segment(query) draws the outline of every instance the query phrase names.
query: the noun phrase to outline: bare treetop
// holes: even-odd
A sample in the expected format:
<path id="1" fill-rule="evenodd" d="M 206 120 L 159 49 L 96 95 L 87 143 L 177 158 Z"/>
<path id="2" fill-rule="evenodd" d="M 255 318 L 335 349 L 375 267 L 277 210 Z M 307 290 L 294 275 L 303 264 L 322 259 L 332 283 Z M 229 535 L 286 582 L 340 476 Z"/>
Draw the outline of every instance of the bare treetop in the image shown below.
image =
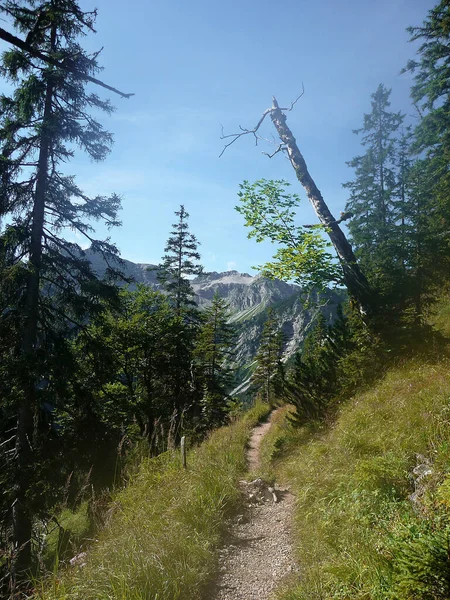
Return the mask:
<path id="1" fill-rule="evenodd" d="M 225 134 L 222 126 L 222 134 L 220 138 L 221 140 L 230 139 L 231 141 L 226 143 L 222 151 L 219 156 L 219 159 L 225 153 L 226 149 L 243 136 L 249 135 L 253 135 L 255 140 L 255 145 L 257 146 L 259 140 L 263 139 L 258 133 L 259 130 L 267 115 L 269 115 L 277 110 L 286 111 L 292 111 L 295 105 L 304 94 L 305 90 L 302 82 L 302 91 L 288 108 L 280 108 L 274 95 L 272 98 L 272 107 L 266 109 L 256 125 L 253 129 L 249 129 L 239 126 L 240 132 L 226 135 Z M 271 158 L 276 154 L 284 149 L 285 145 L 282 142 L 273 154 L 263 153 Z"/>

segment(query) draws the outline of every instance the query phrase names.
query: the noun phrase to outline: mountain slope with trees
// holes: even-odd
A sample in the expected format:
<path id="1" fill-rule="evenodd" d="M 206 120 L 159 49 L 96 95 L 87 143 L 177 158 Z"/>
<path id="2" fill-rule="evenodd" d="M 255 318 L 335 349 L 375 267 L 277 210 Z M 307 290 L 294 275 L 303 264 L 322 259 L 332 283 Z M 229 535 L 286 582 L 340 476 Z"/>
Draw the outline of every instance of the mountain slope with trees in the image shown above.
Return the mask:
<path id="1" fill-rule="evenodd" d="M 88 54 L 81 44 L 84 34 L 93 33 L 96 13 L 83 11 L 75 0 L 6 0 L 0 9 L 17 36 L 0 31 L 11 46 L 2 56 L 1 75 L 9 82 L 8 92 L 0 96 L 0 484 L 0 585 L 3 596 L 22 599 L 36 593 L 32 583 L 52 571 L 52 560 L 63 564 L 104 526 L 117 498 L 125 499 L 123 513 L 112 520 L 120 536 L 141 513 L 139 503 L 148 487 L 170 479 L 171 486 L 161 511 L 123 545 L 118 562 L 125 566 L 119 581 L 105 571 L 99 597 L 124 597 L 133 568 L 132 594 L 141 598 L 155 592 L 145 573 L 157 569 L 161 539 L 153 533 L 175 517 L 173 565 L 192 565 L 190 589 L 195 598 L 211 567 L 211 549 L 216 547 L 228 503 L 233 504 L 249 427 L 246 417 L 234 426 L 229 455 L 222 432 L 218 448 L 209 438 L 211 430 L 234 419 L 242 407 L 233 396 L 247 389 L 271 402 L 290 401 L 289 435 L 275 444 L 274 454 L 292 442 L 319 464 L 302 499 L 308 515 L 302 525 L 316 530 L 320 552 L 305 550 L 320 572 L 317 587 L 299 585 L 290 598 L 448 598 L 448 506 L 447 416 L 447 333 L 446 326 L 434 327 L 430 315 L 450 284 L 449 183 L 450 5 L 444 0 L 429 12 L 422 26 L 409 29 L 413 40 L 421 43 L 416 56 L 404 69 L 413 76 L 412 101 L 419 118 L 409 125 L 402 111 L 390 109 L 390 91 L 382 83 L 367 101 L 369 112 L 363 116 L 361 153 L 348 163 L 354 172 L 345 186 L 350 196 L 345 210 L 338 220 L 331 214 L 286 120 L 299 99 L 284 108 L 274 99 L 255 127 L 226 137 L 226 148 L 247 134 L 258 142 L 263 121 L 271 121 L 281 141 L 274 155 L 285 154 L 315 211 L 318 222 L 299 224 L 299 197 L 284 180 L 261 179 L 240 184 L 238 210 L 256 243 L 267 239 L 276 246 L 273 260 L 261 266 L 261 275 L 203 273 L 197 239 L 190 229 L 184 204 L 178 210 L 159 266 L 122 263 L 111 239 L 95 240 L 94 224 L 98 219 L 109 228 L 118 225 L 119 196 L 87 196 L 67 170 L 77 148 L 96 162 L 107 157 L 113 138 L 95 118 L 112 110 L 111 104 L 86 88 L 87 81 L 127 96 L 96 79 L 98 53 Z M 183 436 L 199 459 L 195 478 L 183 477 L 187 493 L 178 487 L 179 469 L 174 452 Z M 413 454 L 426 457 L 418 466 L 435 464 L 436 480 L 408 495 L 408 473 L 414 472 Z M 73 598 L 98 591 L 81 572 L 68 573 L 67 588 Z M 160 569 L 158 595 L 169 598 L 183 595 L 187 579 L 166 579 Z M 224 488 L 212 474 L 218 449 L 228 477 Z M 89 252 L 65 238 L 71 229 L 91 244 Z M 113 542 L 91 546 L 98 566 Z M 366 551 L 356 556 L 351 532 L 363 534 Z M 334 460 L 350 452 L 351 469 L 339 472 Z M 191 558 L 183 540 L 193 537 L 199 542 Z M 379 515 L 390 541 L 378 531 L 372 515 Z M 112 492 L 134 479 L 141 484 L 128 490 Z M 341 554 L 354 557 L 351 568 L 338 561 Z M 56 582 L 48 596 L 66 593 Z M 177 502 L 180 497 L 193 504 L 193 512 Z M 292 479 L 305 475 L 297 464 Z M 76 533 L 76 522 L 88 522 Z M 269 409 L 258 407 L 255 418 Z M 204 452 L 208 471 L 202 474 Z"/>

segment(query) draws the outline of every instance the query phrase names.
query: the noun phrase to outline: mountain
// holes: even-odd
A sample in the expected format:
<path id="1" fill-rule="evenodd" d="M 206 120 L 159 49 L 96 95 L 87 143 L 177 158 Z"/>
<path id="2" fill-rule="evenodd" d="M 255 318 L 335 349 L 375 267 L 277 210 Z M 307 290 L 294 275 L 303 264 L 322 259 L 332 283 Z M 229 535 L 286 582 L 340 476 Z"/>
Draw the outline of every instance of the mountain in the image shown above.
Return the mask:
<path id="1" fill-rule="evenodd" d="M 249 380 L 268 308 L 272 308 L 283 332 L 285 341 L 283 361 L 288 361 L 300 347 L 309 328 L 318 312 L 322 312 L 331 324 L 335 316 L 337 305 L 345 298 L 341 291 L 327 291 L 318 297 L 316 293 L 306 297 L 299 286 L 276 280 L 271 280 L 259 275 L 254 276 L 232 270 L 220 273 L 216 272 L 204 273 L 191 281 L 197 304 L 202 308 L 210 304 L 216 291 L 228 302 L 231 315 L 230 321 L 235 323 L 238 335 L 236 347 L 235 363 L 237 371 L 234 394 L 244 393 L 249 387 Z M 120 268 L 126 277 L 157 290 L 162 288 L 157 279 L 155 265 L 134 263 L 124 259 Z M 86 254 L 98 275 L 102 276 L 106 269 L 106 264 L 100 256 L 87 251 Z"/>
<path id="2" fill-rule="evenodd" d="M 261 311 L 265 307 L 286 299 L 294 294 L 299 294 L 300 287 L 277 280 L 270 280 L 259 275 L 253 276 L 235 271 L 228 271 L 221 273 L 214 272 L 203 274 L 192 280 L 192 286 L 196 295 L 196 301 L 200 307 L 207 306 L 211 301 L 216 291 L 228 302 L 233 315 L 231 320 L 236 321 L 247 319 Z"/>

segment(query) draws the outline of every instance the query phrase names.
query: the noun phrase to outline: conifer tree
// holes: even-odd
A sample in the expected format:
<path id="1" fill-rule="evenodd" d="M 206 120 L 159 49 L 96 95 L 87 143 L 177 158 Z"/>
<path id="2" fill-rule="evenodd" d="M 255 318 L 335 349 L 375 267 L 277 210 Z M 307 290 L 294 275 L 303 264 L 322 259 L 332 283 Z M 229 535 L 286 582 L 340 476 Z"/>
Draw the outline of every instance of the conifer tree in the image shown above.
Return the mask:
<path id="1" fill-rule="evenodd" d="M 268 308 L 267 317 L 264 326 L 257 354 L 255 358 L 256 366 L 251 378 L 251 382 L 255 389 L 259 391 L 266 402 L 271 405 L 275 401 L 277 385 L 278 384 L 277 377 L 280 375 L 283 344 L 283 336 L 280 330 L 272 308 Z"/>
<path id="2" fill-rule="evenodd" d="M 373 285 L 384 295 L 391 293 L 398 271 L 401 267 L 401 259 L 393 253 L 395 245 L 393 241 L 397 233 L 396 212 L 395 206 L 398 184 L 396 164 L 398 132 L 404 118 L 402 114 L 389 111 L 389 97 L 391 92 L 381 84 L 372 96 L 372 112 L 364 115 L 364 126 L 354 132 L 362 135 L 362 145 L 367 148 L 365 154 L 356 157 L 347 164 L 355 170 L 355 179 L 343 185 L 350 190 L 350 196 L 345 210 L 353 215 L 348 226 L 356 253 L 366 274 Z"/>
<path id="3" fill-rule="evenodd" d="M 342 310 L 339 306 L 336 322 L 333 327 L 329 327 L 322 313 L 317 314 L 314 325 L 306 336 L 304 341 L 302 350 L 296 354 L 294 364 L 285 384 L 285 393 L 288 400 L 295 406 L 296 411 L 290 420 L 295 424 L 303 424 L 305 421 L 322 417 L 329 401 L 337 391 L 337 383 L 336 365 L 339 354 L 345 351 L 344 347 L 339 347 L 340 338 L 345 335 L 345 322 L 342 314 Z"/>
<path id="4" fill-rule="evenodd" d="M 194 235 L 190 233 L 188 223 L 189 215 L 182 204 L 180 210 L 175 213 L 179 220 L 172 225 L 173 229 L 167 242 L 158 277 L 163 284 L 171 299 L 178 315 L 185 309 L 196 304 L 193 299 L 194 293 L 188 277 L 192 275 L 199 275 L 203 270 L 199 263 L 200 255 L 197 250 L 199 243 Z"/>
<path id="5" fill-rule="evenodd" d="M 10 367 L 7 375 L 10 386 L 4 400 L 17 415 L 15 449 L 12 527 L 14 552 L 12 568 L 14 579 L 19 581 L 31 564 L 32 508 L 36 470 L 45 437 L 40 428 L 41 407 L 56 385 L 52 374 L 63 357 L 69 331 L 83 322 L 88 313 L 101 309 L 103 297 L 116 295 L 113 287 L 97 279 L 79 246 L 64 239 L 61 233 L 68 227 L 90 241 L 92 249 L 101 253 L 109 263 L 118 252 L 108 240 L 99 242 L 92 238 L 91 220 L 102 219 L 109 226 L 117 225 L 117 211 L 120 205 L 118 196 L 90 198 L 83 193 L 73 178 L 62 171 L 61 166 L 73 156 L 74 146 L 78 146 L 96 161 L 105 159 L 113 138 L 89 113 L 90 109 L 111 112 L 111 104 L 86 90 L 83 74 L 90 75 L 98 72 L 97 55 L 89 56 L 79 44 L 79 37 L 93 30 L 96 12 L 82 12 L 75 0 L 52 0 L 45 2 L 8 0 L 1 6 L 19 32 L 26 33 L 29 44 L 50 60 L 67 61 L 76 68 L 70 73 L 18 49 L 5 52 L 2 59 L 2 72 L 15 88 L 11 96 L 3 94 L 0 99 L 0 136 L 2 140 L 0 159 L 0 216 L 8 216 L 0 237 L 1 329 L 8 331 L 13 343 L 0 342 L 0 354 Z"/>
<path id="6" fill-rule="evenodd" d="M 422 213 L 420 224 L 420 242 L 416 248 L 421 258 L 419 289 L 423 291 L 443 278 L 448 279 L 450 271 L 450 246 L 449 242 L 450 220 L 450 131 L 449 123 L 450 105 L 450 55 L 448 50 L 450 42 L 450 6 L 447 0 L 443 0 L 430 10 L 422 26 L 408 28 L 412 40 L 421 42 L 416 60 L 410 60 L 404 70 L 414 75 L 414 82 L 411 92 L 412 99 L 420 115 L 419 123 L 414 131 L 412 150 L 420 157 L 419 164 L 414 171 L 414 193 L 418 195 L 415 200 L 420 206 Z M 418 179 L 419 170 L 422 184 Z"/>
<path id="7" fill-rule="evenodd" d="M 227 393 L 230 385 L 231 373 L 230 362 L 232 354 L 232 347 L 235 340 L 235 329 L 229 322 L 229 315 L 227 302 L 219 296 L 216 290 L 210 307 L 205 308 L 202 314 L 202 324 L 196 341 L 196 354 L 199 360 L 204 382 L 203 411 L 204 420 L 207 427 L 214 427 L 224 422 L 227 412 Z"/>
<path id="8" fill-rule="evenodd" d="M 200 322 L 200 314 L 194 299 L 194 292 L 188 277 L 202 273 L 202 267 L 199 263 L 200 255 L 197 250 L 199 243 L 196 238 L 189 230 L 188 220 L 189 216 L 182 204 L 180 210 L 175 213 L 179 220 L 174 224 L 165 248 L 165 254 L 159 268 L 158 277 L 167 293 L 170 302 L 177 318 L 177 326 L 173 329 L 174 341 L 174 354 L 172 363 L 171 376 L 172 409 L 179 423 L 182 413 L 189 412 L 188 418 L 200 417 L 200 401 L 202 394 L 201 382 L 197 377 L 193 367 L 195 341 Z"/>
<path id="9" fill-rule="evenodd" d="M 126 431 L 139 429 L 139 433 L 147 438 L 154 451 L 162 450 L 155 447 L 154 425 L 157 421 L 165 426 L 170 420 L 172 408 L 172 388 L 177 336 L 179 323 L 166 295 L 142 285 L 135 291 L 121 290 L 119 310 L 114 307 L 90 322 L 87 328 L 79 334 L 74 342 L 77 350 L 79 373 L 74 375 L 82 389 L 82 397 L 91 404 L 100 420 L 104 422 L 114 431 Z"/>

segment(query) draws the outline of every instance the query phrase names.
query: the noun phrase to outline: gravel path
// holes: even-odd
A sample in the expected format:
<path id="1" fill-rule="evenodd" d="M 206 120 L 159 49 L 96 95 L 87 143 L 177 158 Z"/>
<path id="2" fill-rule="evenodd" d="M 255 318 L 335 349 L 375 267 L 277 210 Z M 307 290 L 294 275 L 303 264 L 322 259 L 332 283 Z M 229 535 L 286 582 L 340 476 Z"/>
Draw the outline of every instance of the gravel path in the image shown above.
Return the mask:
<path id="1" fill-rule="evenodd" d="M 253 481 L 240 481 L 245 503 L 245 510 L 235 518 L 230 527 L 228 539 L 219 554 L 219 567 L 220 575 L 214 589 L 207 595 L 207 600 L 269 600 L 286 577 L 297 570 L 293 555 L 291 532 L 294 508 L 294 497 L 289 491 L 276 486 L 272 488 L 259 478 Z M 259 448 L 263 437 L 272 425 L 270 421 L 254 428 L 247 453 L 250 473 L 259 466 Z"/>

